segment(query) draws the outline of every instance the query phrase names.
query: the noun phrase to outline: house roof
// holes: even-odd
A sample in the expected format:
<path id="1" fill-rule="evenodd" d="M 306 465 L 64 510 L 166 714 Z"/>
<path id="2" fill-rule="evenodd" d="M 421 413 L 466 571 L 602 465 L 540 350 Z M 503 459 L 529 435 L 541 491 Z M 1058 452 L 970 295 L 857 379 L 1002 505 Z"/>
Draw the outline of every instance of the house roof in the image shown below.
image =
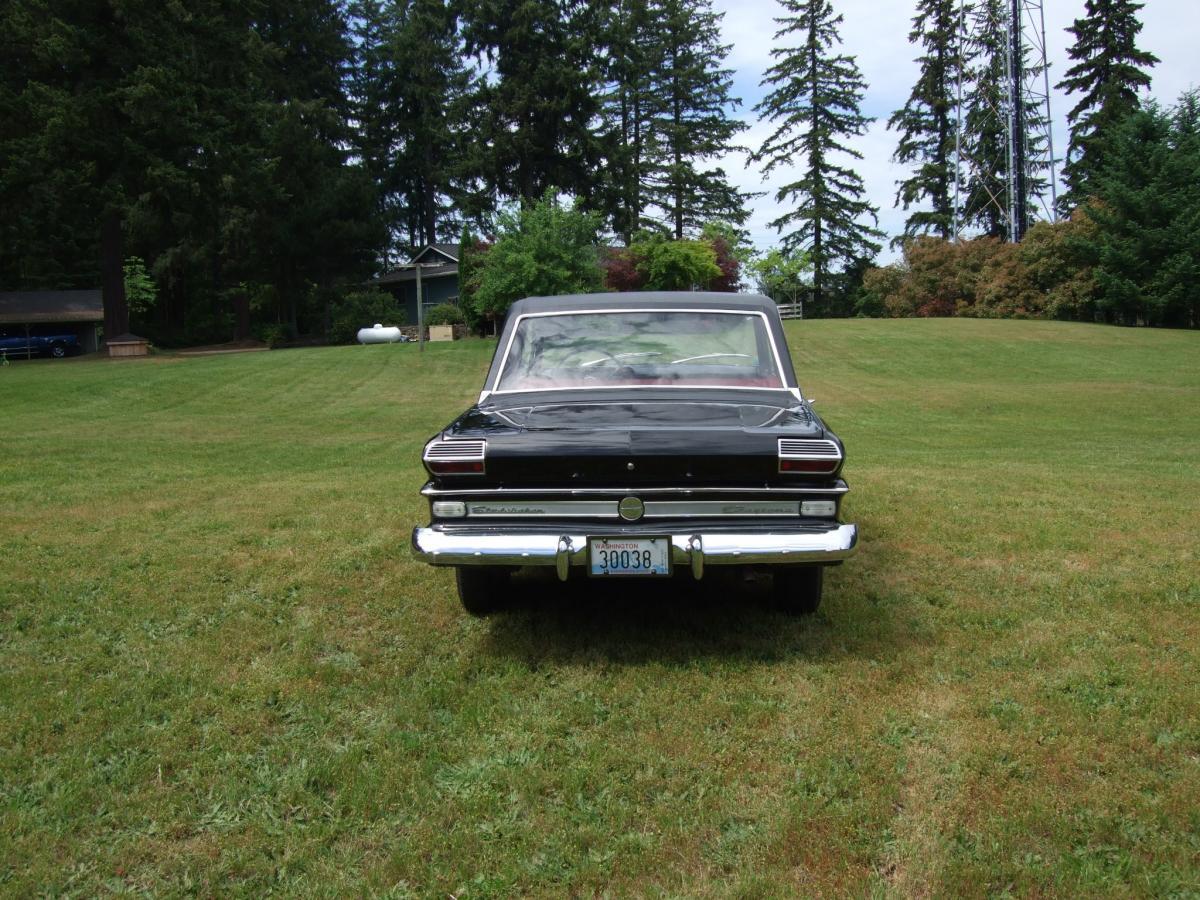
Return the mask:
<path id="1" fill-rule="evenodd" d="M 416 268 L 405 268 L 391 271 L 371 281 L 370 284 L 389 284 L 416 281 Z M 438 278 L 452 277 L 457 278 L 459 268 L 456 262 L 437 266 L 423 265 L 421 275 L 423 281 Z"/>
<path id="2" fill-rule="evenodd" d="M 0 292 L 0 324 L 26 324 L 72 322 L 101 322 L 104 317 L 101 290 L 34 291 Z"/>
<path id="3" fill-rule="evenodd" d="M 458 262 L 459 256 L 459 247 L 457 244 L 443 243 L 431 244 L 421 250 L 414 258 L 415 260 L 426 254 L 431 249 L 447 257 L 455 262 Z"/>

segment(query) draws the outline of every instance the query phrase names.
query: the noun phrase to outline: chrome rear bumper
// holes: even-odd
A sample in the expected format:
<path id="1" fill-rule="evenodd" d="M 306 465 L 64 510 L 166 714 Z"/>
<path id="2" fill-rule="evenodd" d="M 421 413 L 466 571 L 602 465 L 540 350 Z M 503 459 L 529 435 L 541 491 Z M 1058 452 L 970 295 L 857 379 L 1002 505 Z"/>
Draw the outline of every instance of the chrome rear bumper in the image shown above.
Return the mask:
<path id="1" fill-rule="evenodd" d="M 675 533 L 647 529 L 636 533 L 671 538 L 673 566 L 688 566 L 696 579 L 701 578 L 706 565 L 791 564 L 827 564 L 845 560 L 857 550 L 857 526 L 853 524 L 832 524 L 827 527 L 777 528 L 767 531 L 742 532 L 721 530 Z M 566 580 L 571 567 L 582 567 L 587 565 L 587 533 L 555 534 L 546 530 L 524 531 L 518 528 L 478 530 L 419 527 L 413 530 L 412 545 L 416 554 L 430 564 L 444 566 L 475 565 L 517 566 L 555 566 L 560 579 Z"/>

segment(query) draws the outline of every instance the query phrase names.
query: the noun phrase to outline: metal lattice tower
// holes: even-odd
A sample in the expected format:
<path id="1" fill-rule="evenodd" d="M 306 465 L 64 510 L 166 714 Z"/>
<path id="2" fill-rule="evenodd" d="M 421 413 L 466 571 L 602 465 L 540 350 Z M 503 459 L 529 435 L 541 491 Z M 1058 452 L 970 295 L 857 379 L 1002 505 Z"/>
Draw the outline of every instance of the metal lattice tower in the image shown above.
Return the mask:
<path id="1" fill-rule="evenodd" d="M 977 91 L 973 108 L 969 112 L 963 98 L 964 76 L 960 68 L 957 92 L 957 118 L 955 160 L 954 232 L 956 239 L 983 219 L 1002 221 L 1009 241 L 1021 241 L 1033 216 L 1055 221 L 1057 204 L 1057 175 L 1053 141 L 1049 74 L 1047 62 L 1043 0 L 999 0 L 970 3 L 960 0 L 959 52 L 967 78 L 974 79 L 990 68 L 1002 88 L 990 98 Z M 969 129 L 977 133 L 990 130 L 994 136 L 1004 135 L 1002 151 L 994 142 L 990 150 L 963 140 Z M 964 182 L 973 188 L 964 195 Z M 995 40 L 1002 36 L 1002 47 Z"/>

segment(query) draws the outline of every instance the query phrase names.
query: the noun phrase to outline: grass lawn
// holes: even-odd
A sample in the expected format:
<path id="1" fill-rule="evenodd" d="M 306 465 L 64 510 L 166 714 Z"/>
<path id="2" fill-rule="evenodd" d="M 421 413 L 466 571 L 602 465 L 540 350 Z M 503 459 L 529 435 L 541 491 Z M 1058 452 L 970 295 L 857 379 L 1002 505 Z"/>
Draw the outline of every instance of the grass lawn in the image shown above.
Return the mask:
<path id="1" fill-rule="evenodd" d="M 777 616 L 756 592 L 575 592 L 532 583 L 527 609 L 480 623 L 459 611 L 450 572 L 418 564 L 408 548 L 410 528 L 423 518 L 421 443 L 475 397 L 492 350 L 491 342 L 331 348 L 195 358 L 22 362 L 0 369 L 0 838 L 0 893 L 15 896 L 120 892 L 425 896 L 1192 895 L 1200 887 L 1200 334 L 1023 321 L 849 321 L 789 323 L 800 381 L 849 447 L 847 518 L 861 524 L 861 554 L 828 576 L 823 610 L 807 622 Z"/>

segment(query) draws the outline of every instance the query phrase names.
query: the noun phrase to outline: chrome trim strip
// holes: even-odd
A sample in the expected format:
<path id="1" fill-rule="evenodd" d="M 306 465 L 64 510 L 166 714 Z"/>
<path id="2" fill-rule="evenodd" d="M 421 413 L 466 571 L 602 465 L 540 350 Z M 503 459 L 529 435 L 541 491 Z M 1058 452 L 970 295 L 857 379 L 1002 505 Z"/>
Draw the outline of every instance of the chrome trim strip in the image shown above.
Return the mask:
<path id="1" fill-rule="evenodd" d="M 781 362 L 779 350 L 770 327 L 770 321 L 765 313 L 748 310 L 731 310 L 663 307 L 638 308 L 566 310 L 523 314 L 513 323 L 500 365 L 493 383 L 483 390 L 490 395 L 502 395 L 544 392 L 548 390 L 622 390 L 632 388 L 645 389 L 690 390 L 762 390 L 799 392 L 798 385 L 787 385 L 785 378 L 786 374 Z M 658 312 L 683 313 L 701 313 L 757 316 L 762 319 L 775 362 L 779 380 L 779 387 L 765 387 L 745 388 L 727 385 L 723 386 L 613 385 L 586 387 L 541 388 L 534 390 L 499 390 L 498 386 L 501 382 L 518 329 L 523 319 L 570 315 L 640 313 L 654 313 Z"/>
<path id="2" fill-rule="evenodd" d="M 734 501 L 646 501 L 644 516 L 648 518 L 682 518 L 697 517 L 710 518 L 733 517 L 798 517 L 800 513 L 800 501 Z"/>
<path id="3" fill-rule="evenodd" d="M 844 485 L 832 487 L 805 486 L 801 485 L 750 487 L 697 487 L 693 488 L 673 487 L 633 486 L 594 488 L 539 488 L 535 487 L 485 488 L 439 488 L 427 483 L 421 490 L 422 495 L 428 497 L 459 497 L 466 496 L 486 498 L 505 497 L 515 497 L 523 495 L 581 496 L 610 495 L 620 498 L 629 494 L 643 495 L 660 494 L 688 496 L 701 493 L 764 495 L 843 495 L 849 492 L 849 487 Z"/>
<path id="4" fill-rule="evenodd" d="M 822 531 L 782 531 L 767 534 L 723 532 L 671 534 L 672 563 L 701 570 L 708 565 L 776 564 L 802 563 L 826 564 L 850 558 L 857 550 L 858 531 L 855 524 L 841 524 Z M 412 533 L 412 546 L 416 555 L 432 565 L 443 566 L 469 565 L 554 566 L 561 572 L 562 565 L 581 567 L 586 565 L 587 534 L 559 535 L 512 532 L 481 534 L 451 534 L 431 528 L 418 528 Z"/>
<path id="5" fill-rule="evenodd" d="M 561 518 L 582 517 L 618 519 L 618 504 L 612 501 L 564 500 L 540 501 L 523 501 L 495 502 L 484 501 L 478 502 L 467 501 L 467 518 Z"/>

